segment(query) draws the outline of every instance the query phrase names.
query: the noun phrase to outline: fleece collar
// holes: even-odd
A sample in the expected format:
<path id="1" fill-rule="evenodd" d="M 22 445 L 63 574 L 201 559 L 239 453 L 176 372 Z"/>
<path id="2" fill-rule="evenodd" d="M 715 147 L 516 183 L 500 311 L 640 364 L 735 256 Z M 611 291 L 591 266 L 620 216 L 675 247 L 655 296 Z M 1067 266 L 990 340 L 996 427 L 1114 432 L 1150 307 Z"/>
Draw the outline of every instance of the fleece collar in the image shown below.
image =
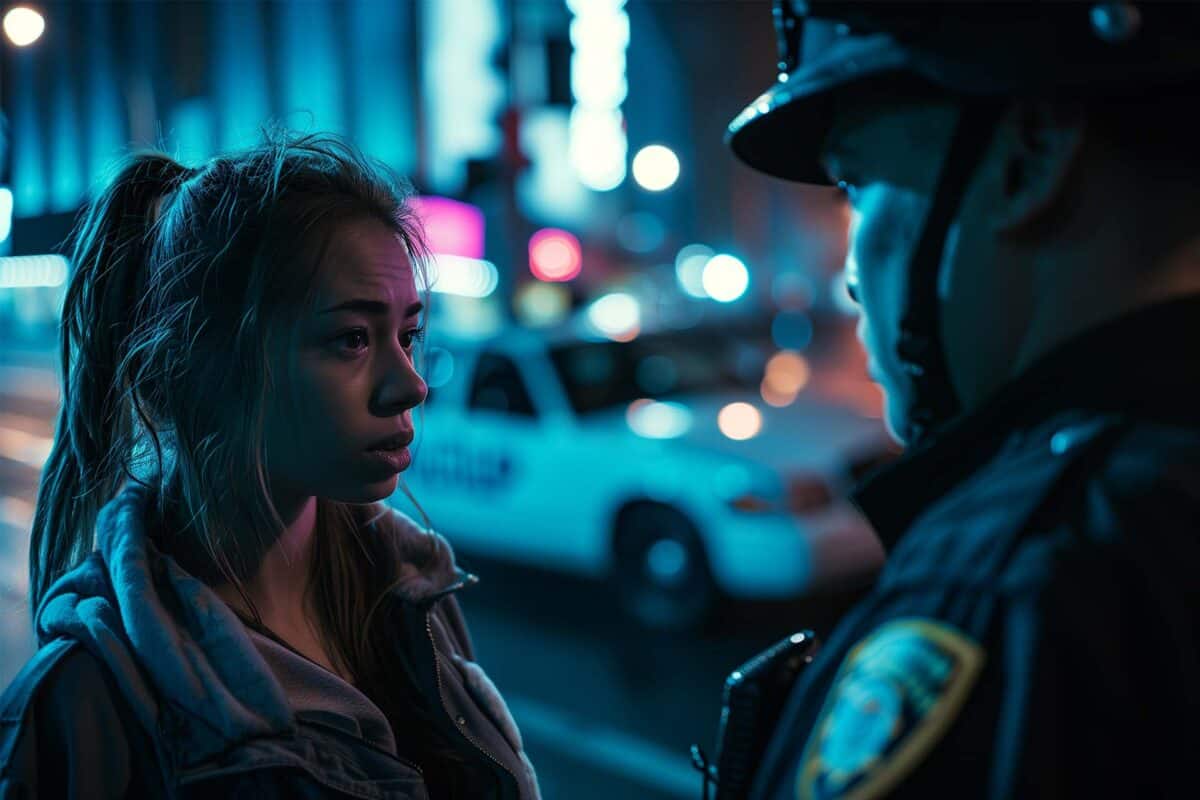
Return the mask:
<path id="1" fill-rule="evenodd" d="M 101 510 L 96 524 L 96 550 L 84 562 L 57 580 L 38 609 L 36 627 L 39 645 L 63 634 L 82 641 L 91 652 L 105 661 L 148 730 L 160 728 L 159 706 L 180 712 L 188 724 L 174 726 L 182 766 L 198 763 L 244 739 L 283 733 L 296 724 L 284 692 L 235 613 L 205 584 L 182 569 L 174 559 L 158 550 L 145 526 L 155 499 L 150 488 L 131 483 Z M 361 524 L 380 535 L 393 537 L 402 560 L 400 583 L 394 591 L 401 601 L 426 605 L 475 579 L 457 568 L 449 544 L 438 534 L 426 531 L 405 515 L 379 502 L 356 508 Z"/>

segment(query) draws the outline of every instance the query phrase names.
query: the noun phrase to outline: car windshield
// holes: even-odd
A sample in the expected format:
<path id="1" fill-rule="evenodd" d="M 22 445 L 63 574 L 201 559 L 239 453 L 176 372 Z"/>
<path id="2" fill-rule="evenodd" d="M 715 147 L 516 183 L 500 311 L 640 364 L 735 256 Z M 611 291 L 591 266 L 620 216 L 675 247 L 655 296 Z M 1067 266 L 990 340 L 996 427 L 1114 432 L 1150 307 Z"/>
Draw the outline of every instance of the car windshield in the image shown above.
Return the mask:
<path id="1" fill-rule="evenodd" d="M 571 404 L 577 413 L 587 413 L 627 404 L 639 398 L 661 398 L 679 394 L 739 392 L 758 389 L 770 351 L 769 342 L 745 336 L 730 336 L 728 331 L 690 332 L 646 335 L 627 342 L 608 341 L 576 342 L 551 348 L 550 356 Z"/>

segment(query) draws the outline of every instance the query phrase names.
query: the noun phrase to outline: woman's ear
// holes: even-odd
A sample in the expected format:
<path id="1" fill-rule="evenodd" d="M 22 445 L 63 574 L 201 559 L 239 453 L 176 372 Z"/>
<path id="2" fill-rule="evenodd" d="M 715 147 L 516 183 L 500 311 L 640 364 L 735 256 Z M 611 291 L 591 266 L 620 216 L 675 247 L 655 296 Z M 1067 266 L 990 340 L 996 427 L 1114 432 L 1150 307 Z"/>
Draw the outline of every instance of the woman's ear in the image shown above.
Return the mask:
<path id="1" fill-rule="evenodd" d="M 1000 173 L 993 200 L 992 221 L 997 233 L 1018 233 L 1035 227 L 1049 216 L 1054 208 L 1061 204 L 1070 190 L 1070 178 L 1081 153 L 1087 119 L 1080 106 L 1044 100 L 1016 101 L 1000 123 L 994 147 Z"/>

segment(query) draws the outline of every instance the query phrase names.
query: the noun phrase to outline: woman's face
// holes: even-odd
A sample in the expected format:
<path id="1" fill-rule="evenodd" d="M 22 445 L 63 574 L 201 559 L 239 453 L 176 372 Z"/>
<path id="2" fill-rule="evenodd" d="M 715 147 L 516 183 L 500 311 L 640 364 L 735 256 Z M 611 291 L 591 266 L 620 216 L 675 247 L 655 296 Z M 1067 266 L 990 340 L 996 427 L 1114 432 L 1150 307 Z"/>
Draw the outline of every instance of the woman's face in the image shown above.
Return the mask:
<path id="1" fill-rule="evenodd" d="M 389 497 L 396 489 L 398 474 L 411 462 L 407 447 L 400 451 L 400 462 L 393 466 L 370 451 L 373 444 L 395 435 L 410 443 L 414 433 L 411 410 L 425 400 L 428 387 L 414 369 L 413 346 L 423 335 L 420 302 L 412 263 L 403 242 L 386 226 L 375 219 L 341 223 L 318 271 L 314 305 L 296 324 L 290 342 L 277 348 L 271 371 L 277 390 L 269 400 L 266 424 L 267 469 L 273 495 L 297 498 L 320 497 L 354 503 L 370 502 Z"/>

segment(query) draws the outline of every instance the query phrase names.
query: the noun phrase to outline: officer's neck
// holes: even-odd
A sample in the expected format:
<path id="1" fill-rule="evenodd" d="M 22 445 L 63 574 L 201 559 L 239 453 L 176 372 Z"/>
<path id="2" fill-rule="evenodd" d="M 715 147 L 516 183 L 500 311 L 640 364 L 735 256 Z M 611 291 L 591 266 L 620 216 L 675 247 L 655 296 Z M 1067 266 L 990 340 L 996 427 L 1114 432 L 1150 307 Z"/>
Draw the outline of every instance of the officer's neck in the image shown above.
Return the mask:
<path id="1" fill-rule="evenodd" d="M 1011 381 L 1039 359 L 1066 342 L 1102 324 L 1138 310 L 1181 296 L 1200 293 L 1200 235 L 1169 250 L 1152 264 L 1140 263 L 1131 255 L 1118 261 L 1112 258 L 1096 259 L 1088 263 L 1058 259 L 1056 270 L 1053 265 L 1042 273 L 1056 276 L 1037 293 L 1032 321 L 1009 375 Z"/>

